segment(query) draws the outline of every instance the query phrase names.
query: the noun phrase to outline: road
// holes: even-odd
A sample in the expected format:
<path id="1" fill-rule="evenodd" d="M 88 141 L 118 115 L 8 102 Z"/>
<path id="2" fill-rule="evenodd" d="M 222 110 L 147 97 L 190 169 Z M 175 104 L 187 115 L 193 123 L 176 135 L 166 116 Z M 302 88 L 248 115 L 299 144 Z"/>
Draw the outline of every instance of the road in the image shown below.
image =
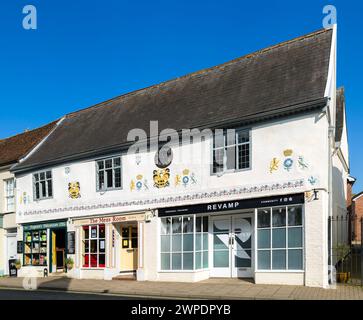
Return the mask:
<path id="1" fill-rule="evenodd" d="M 16 289 L 0 289 L 0 300 L 132 300 L 136 298 L 131 297 L 127 297 L 114 295 L 100 294 L 76 293 L 72 292 L 52 291 L 39 290 L 35 291 Z"/>

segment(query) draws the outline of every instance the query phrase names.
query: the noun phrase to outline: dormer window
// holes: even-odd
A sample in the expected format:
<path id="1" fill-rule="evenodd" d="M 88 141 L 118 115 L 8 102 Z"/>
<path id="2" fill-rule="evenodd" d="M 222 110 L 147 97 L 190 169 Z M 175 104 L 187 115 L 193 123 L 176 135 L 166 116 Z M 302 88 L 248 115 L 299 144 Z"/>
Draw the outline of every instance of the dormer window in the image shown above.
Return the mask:
<path id="1" fill-rule="evenodd" d="M 51 198 L 53 197 L 52 175 L 52 174 L 51 170 L 47 171 L 39 172 L 33 175 L 33 182 L 34 196 L 34 200 L 41 200 Z"/>
<path id="2" fill-rule="evenodd" d="M 250 130 L 244 130 L 226 129 L 222 132 L 216 132 L 213 138 L 213 174 L 217 174 L 225 172 L 231 172 L 241 170 L 250 169 L 251 163 L 250 140 Z"/>

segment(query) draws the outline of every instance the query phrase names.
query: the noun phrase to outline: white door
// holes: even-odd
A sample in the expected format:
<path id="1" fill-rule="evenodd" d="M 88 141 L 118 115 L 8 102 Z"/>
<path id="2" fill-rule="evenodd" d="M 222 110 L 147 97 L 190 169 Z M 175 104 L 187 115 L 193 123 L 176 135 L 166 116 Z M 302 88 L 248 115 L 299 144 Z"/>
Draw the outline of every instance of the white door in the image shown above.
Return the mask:
<path id="1" fill-rule="evenodd" d="M 7 258 L 5 262 L 6 262 L 6 273 L 9 274 L 8 263 L 10 259 L 17 259 L 17 236 L 15 235 L 7 235 L 6 240 L 7 238 Z"/>
<path id="2" fill-rule="evenodd" d="M 211 259 L 212 264 L 211 273 L 211 277 L 252 277 L 253 245 L 252 237 L 253 233 L 252 215 L 234 215 L 232 216 L 220 216 L 211 219 L 212 242 Z"/>

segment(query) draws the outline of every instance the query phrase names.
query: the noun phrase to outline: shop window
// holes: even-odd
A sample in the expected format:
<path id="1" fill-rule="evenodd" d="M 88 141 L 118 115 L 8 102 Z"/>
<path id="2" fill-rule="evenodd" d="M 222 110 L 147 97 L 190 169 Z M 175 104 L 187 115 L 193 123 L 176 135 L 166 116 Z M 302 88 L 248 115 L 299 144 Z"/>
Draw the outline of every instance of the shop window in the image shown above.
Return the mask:
<path id="1" fill-rule="evenodd" d="M 88 268 L 105 268 L 105 240 L 106 242 L 105 235 L 105 225 L 92 225 L 90 226 L 83 226 L 83 231 L 82 240 L 83 250 L 82 254 L 83 262 L 83 267 Z"/>
<path id="2" fill-rule="evenodd" d="M 257 270 L 303 270 L 303 227 L 302 206 L 290 206 L 288 207 L 279 207 L 275 208 L 259 209 L 257 213 Z"/>
<path id="3" fill-rule="evenodd" d="M 97 191 L 100 191 L 116 189 L 122 189 L 121 164 L 121 157 L 113 157 L 115 158 L 110 158 L 97 161 L 96 165 L 97 175 Z"/>
<path id="4" fill-rule="evenodd" d="M 47 230 L 35 230 L 33 231 L 28 231 L 24 232 L 24 265 L 43 266 L 47 265 Z"/>
<path id="5" fill-rule="evenodd" d="M 34 198 L 35 200 L 39 200 L 51 198 L 53 197 L 52 173 L 51 171 L 43 171 L 45 172 L 40 172 L 33 175 L 33 180 Z"/>
<path id="6" fill-rule="evenodd" d="M 241 130 L 229 129 L 227 130 L 223 130 L 223 134 L 215 133 L 213 140 L 213 175 L 221 172 L 241 170 L 250 168 L 251 163 L 250 138 L 250 130 Z"/>
<path id="7" fill-rule="evenodd" d="M 161 270 L 190 270 L 208 268 L 208 217 L 182 216 L 176 217 L 161 218 Z"/>

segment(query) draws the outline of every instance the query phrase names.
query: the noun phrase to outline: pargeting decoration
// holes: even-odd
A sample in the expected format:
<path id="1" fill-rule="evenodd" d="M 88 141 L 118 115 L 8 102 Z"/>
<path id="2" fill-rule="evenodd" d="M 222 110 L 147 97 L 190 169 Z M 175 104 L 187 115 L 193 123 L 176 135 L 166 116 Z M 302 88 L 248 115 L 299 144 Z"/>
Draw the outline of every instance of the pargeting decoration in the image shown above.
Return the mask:
<path id="1" fill-rule="evenodd" d="M 148 190 L 149 189 L 147 180 L 145 179 L 143 179 L 143 175 L 139 174 L 136 177 L 136 179 L 132 179 L 130 183 L 130 190 L 132 191 L 136 189 L 138 191 L 144 190 Z"/>
<path id="2" fill-rule="evenodd" d="M 197 180 L 194 172 L 190 172 L 190 170 L 188 169 L 184 169 L 182 173 L 183 174 L 177 174 L 175 177 L 175 181 L 174 179 L 175 186 L 179 186 L 179 185 L 183 184 L 184 187 L 186 187 L 191 184 L 196 184 L 197 182 Z"/>
<path id="3" fill-rule="evenodd" d="M 273 173 L 273 171 L 277 171 L 279 167 L 280 162 L 279 159 L 277 159 L 276 157 L 272 159 L 270 163 L 270 173 Z"/>
<path id="4" fill-rule="evenodd" d="M 68 184 L 69 197 L 72 199 L 77 199 L 81 197 L 80 183 L 78 182 L 72 182 Z"/>
<path id="5" fill-rule="evenodd" d="M 153 171 L 153 175 L 154 187 L 158 188 L 160 188 L 158 189 L 167 187 L 171 184 L 169 182 L 170 174 L 170 169 L 168 168 L 164 168 L 166 169 L 157 169 Z"/>

